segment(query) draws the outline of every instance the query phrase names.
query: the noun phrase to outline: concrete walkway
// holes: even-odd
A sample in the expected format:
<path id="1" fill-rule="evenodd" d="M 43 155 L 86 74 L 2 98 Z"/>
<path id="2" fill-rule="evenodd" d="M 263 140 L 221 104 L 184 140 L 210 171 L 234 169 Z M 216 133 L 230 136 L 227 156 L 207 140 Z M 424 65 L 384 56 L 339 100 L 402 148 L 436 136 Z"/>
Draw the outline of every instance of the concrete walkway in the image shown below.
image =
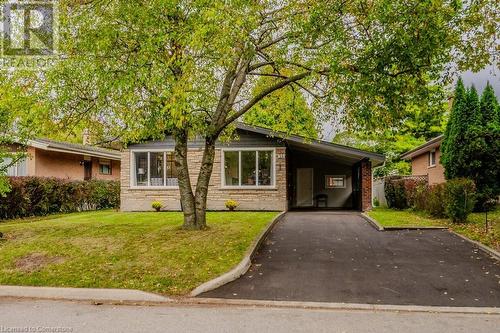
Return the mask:
<path id="1" fill-rule="evenodd" d="M 378 232 L 360 216 L 354 213 L 314 212 L 290 212 L 277 224 L 264 243 L 248 272 L 238 280 L 199 296 L 204 297 L 267 300 L 333 302 L 410 305 L 500 307 L 500 271 L 499 262 L 476 248 L 470 243 L 445 230 L 405 230 Z"/>

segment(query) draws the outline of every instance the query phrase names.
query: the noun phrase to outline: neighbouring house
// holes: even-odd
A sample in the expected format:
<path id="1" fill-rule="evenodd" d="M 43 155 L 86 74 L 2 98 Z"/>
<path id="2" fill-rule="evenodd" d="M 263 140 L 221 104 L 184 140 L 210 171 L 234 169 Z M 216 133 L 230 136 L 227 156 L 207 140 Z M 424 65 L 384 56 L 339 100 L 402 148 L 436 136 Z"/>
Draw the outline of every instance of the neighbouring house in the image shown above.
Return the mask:
<path id="1" fill-rule="evenodd" d="M 444 169 L 440 161 L 441 154 L 440 147 L 443 139 L 443 135 L 441 135 L 401 155 L 401 158 L 407 160 L 411 161 L 412 171 L 412 175 L 417 176 L 427 176 L 429 185 L 431 185 L 445 182 Z"/>
<path id="2" fill-rule="evenodd" d="M 120 151 L 87 145 L 63 142 L 45 139 L 28 140 L 27 147 L 22 147 L 19 145 L 12 145 L 10 148 L 12 152 L 22 148 L 27 150 L 27 157 L 9 168 L 8 167 L 7 176 L 28 176 L 51 177 L 61 178 L 75 180 L 88 180 L 92 179 L 111 180 L 120 180 Z"/>
<path id="3" fill-rule="evenodd" d="M 382 155 L 324 141 L 310 140 L 297 136 L 287 136 L 262 128 L 238 124 L 235 133 L 235 139 L 217 143 L 212 176 L 210 181 L 207 205 L 209 210 L 225 210 L 225 200 L 232 199 L 238 201 L 240 210 L 282 210 L 306 208 L 349 209 L 364 211 L 371 208 L 372 167 L 382 164 L 385 159 Z M 174 140 L 168 136 L 163 140 L 132 144 L 122 151 L 121 188 L 121 211 L 138 211 L 151 210 L 151 202 L 156 201 L 162 202 L 167 210 L 180 210 L 181 206 L 177 180 L 177 172 L 174 160 Z M 194 139 L 188 145 L 188 159 L 192 184 L 196 184 L 196 179 L 200 166 L 204 143 L 204 140 Z"/>

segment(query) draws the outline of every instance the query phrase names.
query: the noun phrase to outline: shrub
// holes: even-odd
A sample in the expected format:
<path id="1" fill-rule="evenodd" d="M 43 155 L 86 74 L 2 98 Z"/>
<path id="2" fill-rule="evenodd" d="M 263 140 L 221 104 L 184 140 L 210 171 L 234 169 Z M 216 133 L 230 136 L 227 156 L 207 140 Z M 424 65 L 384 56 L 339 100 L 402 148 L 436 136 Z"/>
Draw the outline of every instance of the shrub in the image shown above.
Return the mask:
<path id="1" fill-rule="evenodd" d="M 435 217 L 445 217 L 445 184 L 437 184 L 435 185 L 429 186 L 427 190 L 422 193 L 422 199 L 418 199 L 424 202 L 423 207 L 426 212 Z"/>
<path id="2" fill-rule="evenodd" d="M 154 209 L 158 212 L 160 211 L 163 206 L 161 202 L 157 201 L 153 201 L 151 205 L 153 209 Z"/>
<path id="3" fill-rule="evenodd" d="M 390 177 L 386 177 L 384 189 L 387 202 L 389 208 L 401 209 L 414 208 L 416 207 L 416 202 L 418 199 L 418 191 L 419 187 L 426 186 L 426 181 L 421 179 L 415 178 L 409 178 L 397 176 Z"/>
<path id="4" fill-rule="evenodd" d="M 464 178 L 455 178 L 447 181 L 445 185 L 445 214 L 455 223 L 465 222 L 468 216 L 472 211 L 474 207 L 476 199 L 475 194 L 475 186 L 472 180 Z"/>
<path id="5" fill-rule="evenodd" d="M 0 219 L 7 219 L 31 216 L 38 216 L 56 213 L 64 213 L 88 210 L 96 210 L 110 208 L 118 208 L 120 199 L 120 187 L 119 182 L 115 181 L 92 180 L 90 181 L 71 181 L 63 179 L 39 177 L 9 177 L 10 192 L 4 197 L 0 198 Z"/>
<path id="6" fill-rule="evenodd" d="M 375 207 L 379 207 L 380 205 L 379 199 L 376 197 L 374 197 L 373 202 L 373 206 Z"/>
<path id="7" fill-rule="evenodd" d="M 407 208 L 407 202 L 404 189 L 404 184 L 402 180 L 398 177 L 387 177 L 385 181 L 384 189 L 388 207 L 398 209 L 403 209 Z"/>
<path id="8" fill-rule="evenodd" d="M 233 211 L 237 206 L 238 208 L 239 204 L 237 201 L 233 200 L 229 199 L 231 200 L 227 200 L 225 203 L 226 208 L 227 208 L 231 211 Z"/>

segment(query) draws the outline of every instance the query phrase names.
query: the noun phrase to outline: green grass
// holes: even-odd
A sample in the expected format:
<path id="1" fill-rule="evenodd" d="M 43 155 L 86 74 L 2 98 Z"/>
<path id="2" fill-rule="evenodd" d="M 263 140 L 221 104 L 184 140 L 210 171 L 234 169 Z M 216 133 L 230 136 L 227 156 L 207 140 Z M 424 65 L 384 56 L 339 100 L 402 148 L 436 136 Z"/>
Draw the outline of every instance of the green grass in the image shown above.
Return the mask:
<path id="1" fill-rule="evenodd" d="M 422 212 L 407 210 L 396 210 L 378 207 L 367 213 L 383 226 L 390 227 L 400 227 L 439 226 L 447 227 L 469 238 L 480 242 L 497 250 L 500 250 L 500 208 L 488 213 L 488 219 L 490 226 L 488 233 L 485 229 L 485 213 L 474 213 L 470 214 L 466 223 L 456 224 L 447 219 L 440 219 L 434 218 Z"/>
<path id="2" fill-rule="evenodd" d="M 61 215 L 51 218 L 6 221 L 0 224 L 0 231 L 5 235 L 0 242 L 0 284 L 14 285 L 115 288 L 132 288 L 172 295 L 184 295 L 200 284 L 228 271 L 239 262 L 252 242 L 268 223 L 276 216 L 277 212 L 208 212 L 207 217 L 209 229 L 204 231 L 186 231 L 181 229 L 182 215 L 177 212 L 126 213 L 109 211 Z"/>

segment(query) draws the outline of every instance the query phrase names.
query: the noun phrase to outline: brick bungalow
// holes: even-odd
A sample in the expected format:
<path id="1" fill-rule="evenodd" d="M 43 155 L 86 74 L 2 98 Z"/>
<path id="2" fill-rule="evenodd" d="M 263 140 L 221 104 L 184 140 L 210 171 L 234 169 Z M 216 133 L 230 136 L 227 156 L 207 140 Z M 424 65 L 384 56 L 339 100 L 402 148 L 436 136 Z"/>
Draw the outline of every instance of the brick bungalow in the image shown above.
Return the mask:
<path id="1" fill-rule="evenodd" d="M 26 149 L 27 153 L 27 157 L 8 169 L 7 176 L 28 176 L 51 177 L 61 178 L 75 180 L 88 180 L 92 179 L 111 180 L 120 180 L 120 151 L 87 145 L 70 143 L 46 139 L 35 139 L 28 141 Z M 11 151 L 15 151 L 22 148 L 18 145 L 14 145 L 10 147 Z"/>
<path id="2" fill-rule="evenodd" d="M 443 139 L 443 135 L 441 135 L 401 155 L 401 158 L 407 160 L 411 161 L 412 171 L 412 175 L 417 176 L 427 176 L 429 185 L 431 185 L 445 182 L 444 169 L 440 161 L 441 154 L 440 147 Z"/>
<path id="3" fill-rule="evenodd" d="M 365 210 L 371 209 L 372 166 L 380 165 L 384 160 L 383 155 L 377 154 L 319 140 L 307 140 L 298 136 L 287 136 L 262 128 L 238 124 L 233 141 L 217 143 L 215 159 L 212 176 L 210 182 L 207 206 L 211 210 L 225 210 L 225 200 L 232 199 L 238 201 L 240 210 L 282 210 L 306 208 L 346 209 Z M 170 136 L 161 141 L 152 141 L 130 145 L 122 151 L 121 186 L 121 210 L 126 211 L 140 211 L 151 210 L 151 203 L 158 200 L 164 204 L 166 210 L 181 210 L 180 197 L 177 184 L 177 173 L 174 161 L 174 141 Z M 192 183 L 195 184 L 202 156 L 204 141 L 194 140 L 188 144 L 188 158 Z"/>

